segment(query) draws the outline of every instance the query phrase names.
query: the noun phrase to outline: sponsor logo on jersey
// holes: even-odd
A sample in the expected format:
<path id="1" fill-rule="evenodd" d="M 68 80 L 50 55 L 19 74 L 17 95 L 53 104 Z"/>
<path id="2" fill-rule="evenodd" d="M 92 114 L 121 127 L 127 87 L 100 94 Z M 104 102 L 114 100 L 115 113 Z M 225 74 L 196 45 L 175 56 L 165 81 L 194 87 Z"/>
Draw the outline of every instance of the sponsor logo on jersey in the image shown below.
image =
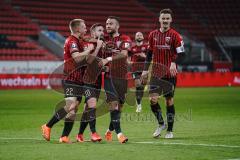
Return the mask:
<path id="1" fill-rule="evenodd" d="M 165 37 L 165 43 L 167 44 L 171 43 L 170 42 L 171 37 Z"/>
<path id="2" fill-rule="evenodd" d="M 170 45 L 164 44 L 166 45 L 157 45 L 155 46 L 159 49 L 170 49 Z"/>

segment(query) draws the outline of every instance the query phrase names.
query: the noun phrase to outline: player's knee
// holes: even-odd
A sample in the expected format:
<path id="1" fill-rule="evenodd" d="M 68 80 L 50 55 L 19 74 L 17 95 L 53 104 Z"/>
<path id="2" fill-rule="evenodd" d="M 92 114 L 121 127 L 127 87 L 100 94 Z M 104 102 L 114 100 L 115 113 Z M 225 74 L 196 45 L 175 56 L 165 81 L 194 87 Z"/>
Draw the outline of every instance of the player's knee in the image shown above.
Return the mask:
<path id="1" fill-rule="evenodd" d="M 136 87 L 140 87 L 141 86 L 141 82 L 140 79 L 136 79 L 135 81 L 135 85 Z"/>
<path id="2" fill-rule="evenodd" d="M 74 111 L 75 111 L 77 107 L 77 103 L 75 102 L 74 102 L 70 105 L 69 110 L 69 112 Z"/>
<path id="3" fill-rule="evenodd" d="M 96 108 L 96 98 L 92 97 L 93 98 L 88 99 L 87 104 L 89 108 Z"/>
<path id="4" fill-rule="evenodd" d="M 64 107 L 67 112 L 69 112 L 76 109 L 78 106 L 79 102 L 78 102 L 76 97 L 69 97 L 65 99 L 66 101 L 66 106 Z"/>
<path id="5" fill-rule="evenodd" d="M 150 97 L 150 103 L 153 105 L 158 103 L 158 97 L 156 96 L 152 97 Z"/>
<path id="6" fill-rule="evenodd" d="M 118 106 L 119 111 L 121 112 L 123 107 L 123 104 L 119 103 Z"/>
<path id="7" fill-rule="evenodd" d="M 76 117 L 76 111 L 75 110 L 71 110 L 67 115 L 66 118 L 67 118 L 74 121 Z"/>
<path id="8" fill-rule="evenodd" d="M 166 100 L 166 106 L 172 106 L 174 103 L 174 101 L 172 97 L 167 97 Z"/>
<path id="9" fill-rule="evenodd" d="M 114 102 L 109 102 L 109 110 L 111 111 L 120 109 L 118 107 L 118 102 L 116 101 L 112 101 Z"/>
<path id="10" fill-rule="evenodd" d="M 74 113 L 77 113 L 78 112 L 79 104 L 78 102 L 77 104 L 74 110 L 73 109 Z"/>
<path id="11" fill-rule="evenodd" d="M 78 107 L 80 103 L 78 100 L 75 102 L 76 107 L 77 106 Z"/>

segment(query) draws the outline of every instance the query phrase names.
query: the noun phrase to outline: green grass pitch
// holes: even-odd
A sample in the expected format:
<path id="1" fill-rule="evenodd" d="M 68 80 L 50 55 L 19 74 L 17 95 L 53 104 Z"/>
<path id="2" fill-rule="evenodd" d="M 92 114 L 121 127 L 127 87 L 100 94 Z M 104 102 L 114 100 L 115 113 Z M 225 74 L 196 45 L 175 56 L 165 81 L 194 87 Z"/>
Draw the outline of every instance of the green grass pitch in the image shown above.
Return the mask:
<path id="1" fill-rule="evenodd" d="M 240 159 L 240 87 L 230 87 L 228 88 L 177 88 L 175 95 L 176 119 L 174 134 L 174 139 L 167 140 L 162 138 L 156 139 L 152 138 L 152 134 L 156 127 L 156 123 L 150 111 L 149 103 L 147 97 L 143 101 L 143 111 L 139 116 L 135 112 L 135 107 L 125 106 L 122 119 L 122 128 L 124 133 L 128 136 L 129 140 L 128 144 L 119 144 L 114 133 L 114 140 L 111 144 L 104 141 L 100 143 L 84 142 L 86 143 L 59 144 L 58 140 L 63 127 L 63 122 L 58 123 L 52 130 L 52 140 L 48 143 L 41 138 L 40 126 L 48 120 L 52 115 L 55 104 L 62 100 L 62 95 L 50 90 L 10 90 L 0 91 L 0 160 L 41 160 L 39 159 L 48 160 L 81 160 L 90 159 L 99 160 L 104 159 L 109 160 L 113 159 L 138 160 L 157 160 L 166 159 L 170 160 L 174 159 L 185 160 L 221 160 Z M 97 130 L 103 137 L 109 123 L 109 113 L 97 118 Z M 70 137 L 74 142 L 79 126 L 79 122 L 76 122 Z M 166 111 L 163 99 L 160 100 L 163 111 Z M 85 138 L 89 140 L 89 127 L 85 133 Z"/>

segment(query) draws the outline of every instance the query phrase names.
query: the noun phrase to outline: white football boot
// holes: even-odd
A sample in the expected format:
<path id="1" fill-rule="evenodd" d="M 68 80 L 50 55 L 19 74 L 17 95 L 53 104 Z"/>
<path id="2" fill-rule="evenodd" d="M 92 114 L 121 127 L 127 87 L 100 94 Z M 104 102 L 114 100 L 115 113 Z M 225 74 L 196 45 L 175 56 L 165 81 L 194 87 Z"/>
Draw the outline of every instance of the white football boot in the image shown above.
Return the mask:
<path id="1" fill-rule="evenodd" d="M 166 129 L 166 125 L 164 123 L 163 125 L 159 125 L 153 134 L 154 139 L 155 138 L 158 138 L 161 134 L 162 131 Z"/>
<path id="2" fill-rule="evenodd" d="M 139 105 L 137 104 L 136 112 L 139 113 L 142 111 L 142 105 L 140 103 Z"/>
<path id="3" fill-rule="evenodd" d="M 166 139 L 172 139 L 173 137 L 173 132 L 170 132 L 168 130 L 165 136 Z"/>

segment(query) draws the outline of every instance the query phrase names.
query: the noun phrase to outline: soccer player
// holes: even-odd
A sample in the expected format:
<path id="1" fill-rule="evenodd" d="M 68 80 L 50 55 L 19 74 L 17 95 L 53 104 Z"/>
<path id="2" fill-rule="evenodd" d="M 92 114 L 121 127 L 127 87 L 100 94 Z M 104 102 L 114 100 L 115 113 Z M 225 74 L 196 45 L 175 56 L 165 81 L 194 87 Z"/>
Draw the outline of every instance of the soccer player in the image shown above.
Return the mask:
<path id="1" fill-rule="evenodd" d="M 146 54 L 148 46 L 148 44 L 145 44 L 144 41 L 144 37 L 142 32 L 137 32 L 135 35 L 135 44 L 136 45 L 132 46 L 130 54 L 131 55 L 132 69 L 132 74 L 134 81 L 135 79 L 136 94 L 136 98 L 137 104 L 136 113 L 141 112 L 142 108 L 141 101 L 143 96 L 144 86 L 141 82 L 140 79 L 144 66 L 144 63 L 146 58 Z"/>
<path id="2" fill-rule="evenodd" d="M 102 80 L 102 67 L 98 65 L 99 62 L 103 55 L 102 50 L 102 48 L 104 44 L 102 38 L 103 40 L 104 34 L 104 26 L 99 23 L 95 23 L 90 29 L 91 35 L 91 39 L 87 42 L 94 45 L 95 51 L 88 55 L 87 62 L 88 64 L 83 78 L 84 84 L 86 101 L 87 105 L 85 108 L 81 119 L 79 132 L 76 138 L 78 142 L 84 142 L 84 139 L 83 134 L 88 124 L 90 125 L 91 135 L 91 141 L 95 142 L 98 141 L 100 142 L 102 139 L 98 133 L 96 131 L 96 106 L 100 93 Z"/>
<path id="3" fill-rule="evenodd" d="M 56 112 L 53 116 L 48 122 L 47 124 L 42 125 L 41 130 L 42 128 L 42 135 L 48 142 L 50 139 L 51 128 L 58 122 L 65 117 L 64 129 L 62 135 L 59 140 L 59 142 L 70 143 L 68 136 L 72 128 L 75 117 L 75 113 L 77 109 L 78 105 L 81 101 L 83 92 L 82 94 L 83 79 L 82 79 L 85 69 L 82 67 L 77 67 L 83 65 L 86 56 L 94 49 L 93 45 L 88 45 L 86 50 L 83 49 L 84 45 L 82 39 L 87 31 L 86 26 L 84 20 L 80 19 L 74 19 L 70 21 L 69 26 L 71 34 L 66 40 L 64 46 L 64 72 L 63 83 L 62 81 L 65 97 L 66 105 L 58 110 Z"/>
<path id="4" fill-rule="evenodd" d="M 127 64 L 128 52 L 131 46 L 131 40 L 129 36 L 121 34 L 118 32 L 120 25 L 119 18 L 114 16 L 109 16 L 106 21 L 106 30 L 108 35 L 105 38 L 106 47 L 105 48 L 105 53 L 108 57 L 102 60 L 101 63 L 103 66 L 107 64 L 110 67 L 109 72 L 105 72 L 104 87 L 106 93 L 107 101 L 109 105 L 110 109 L 110 116 L 111 120 L 110 123 L 109 128 L 105 134 L 106 141 L 112 141 L 112 130 L 116 132 L 118 139 L 119 143 L 126 143 L 129 139 L 125 136 L 124 136 L 121 130 L 120 123 L 121 113 L 121 109 L 125 101 L 125 95 L 127 92 Z"/>
<path id="5" fill-rule="evenodd" d="M 177 68 L 176 61 L 179 61 L 184 54 L 184 44 L 182 38 L 178 32 L 171 28 L 171 24 L 173 15 L 172 11 L 169 9 L 164 9 L 160 11 L 159 21 L 160 23 L 160 28 L 157 29 L 150 32 L 148 42 L 149 40 L 149 50 L 147 54 L 146 61 L 142 75 L 143 81 L 146 81 L 149 65 L 153 58 L 152 74 L 150 82 L 150 101 L 151 109 L 155 116 L 159 124 L 156 130 L 153 134 L 153 137 L 159 137 L 161 133 L 166 127 L 163 120 L 161 108 L 158 102 L 159 95 L 163 94 L 165 98 L 166 105 L 167 127 L 167 132 L 164 138 L 173 138 L 173 128 L 175 112 L 174 103 L 174 92 L 176 84 Z"/>

